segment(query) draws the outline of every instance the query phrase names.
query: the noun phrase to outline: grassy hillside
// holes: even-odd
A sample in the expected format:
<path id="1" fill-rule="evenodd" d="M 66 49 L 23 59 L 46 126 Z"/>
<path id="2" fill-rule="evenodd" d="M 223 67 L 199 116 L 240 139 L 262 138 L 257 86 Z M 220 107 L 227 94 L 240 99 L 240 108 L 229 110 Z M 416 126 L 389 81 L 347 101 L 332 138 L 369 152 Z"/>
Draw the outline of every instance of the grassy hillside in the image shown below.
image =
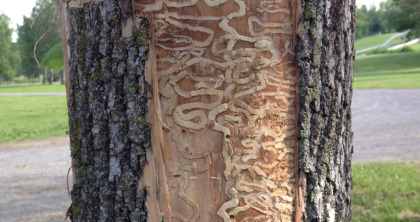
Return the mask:
<path id="1" fill-rule="evenodd" d="M 408 52 L 404 53 L 393 53 L 362 56 L 357 57 L 354 67 L 354 83 L 353 88 L 358 89 L 380 89 L 403 88 L 420 88 L 420 52 Z"/>
<path id="2" fill-rule="evenodd" d="M 415 51 L 420 52 L 420 43 L 418 43 L 408 46 L 413 49 Z"/>
<path id="3" fill-rule="evenodd" d="M 375 46 L 379 46 L 385 42 L 387 40 L 397 33 L 387 33 L 389 34 L 376 35 L 363 38 L 360 39 L 355 42 L 355 49 L 358 50 Z"/>

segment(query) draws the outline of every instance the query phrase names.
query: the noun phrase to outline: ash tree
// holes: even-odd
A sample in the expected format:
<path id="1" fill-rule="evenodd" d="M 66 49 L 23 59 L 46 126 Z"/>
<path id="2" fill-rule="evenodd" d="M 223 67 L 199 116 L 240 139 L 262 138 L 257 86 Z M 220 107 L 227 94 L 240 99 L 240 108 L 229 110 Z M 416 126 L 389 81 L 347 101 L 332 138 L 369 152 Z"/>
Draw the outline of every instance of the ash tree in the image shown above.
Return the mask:
<path id="1" fill-rule="evenodd" d="M 88 1 L 67 1 L 61 3 L 65 65 L 69 78 L 68 101 L 71 149 L 74 177 L 71 194 L 72 202 L 68 214 L 72 221 L 351 221 L 351 163 L 352 147 L 351 114 L 355 27 L 355 2 L 323 0 L 281 1 L 264 0 L 258 1 L 229 0 L 141 1 L 94 0 Z"/>

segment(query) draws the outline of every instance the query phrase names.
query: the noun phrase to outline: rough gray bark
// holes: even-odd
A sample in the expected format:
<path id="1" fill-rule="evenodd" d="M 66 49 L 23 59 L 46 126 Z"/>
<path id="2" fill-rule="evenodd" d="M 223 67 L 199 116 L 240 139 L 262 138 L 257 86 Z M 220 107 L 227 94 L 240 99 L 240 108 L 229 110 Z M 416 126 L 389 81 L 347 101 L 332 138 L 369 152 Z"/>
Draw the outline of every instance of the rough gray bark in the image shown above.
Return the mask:
<path id="1" fill-rule="evenodd" d="M 304 221 L 350 221 L 351 215 L 351 200 L 350 195 L 352 187 L 351 170 L 352 143 L 351 118 L 351 105 L 353 74 L 355 19 L 355 1 L 333 0 L 324 0 L 316 1 L 304 0 L 303 5 L 303 32 L 298 42 L 298 49 L 297 60 L 301 70 L 300 83 L 299 124 L 299 162 L 301 182 L 304 191 L 301 197 L 305 203 L 303 217 Z"/>
<path id="2" fill-rule="evenodd" d="M 70 49 L 70 62 L 69 117 L 72 161 L 75 172 L 75 181 L 71 192 L 72 200 L 72 216 L 74 221 L 145 221 L 147 216 L 144 204 L 145 192 L 137 190 L 137 184 L 142 174 L 142 163 L 145 163 L 145 151 L 150 145 L 150 126 L 144 119 L 147 112 L 147 102 L 151 95 L 150 88 L 145 85 L 144 78 L 144 63 L 148 53 L 148 25 L 145 19 L 140 26 L 133 25 L 133 33 L 131 37 L 122 38 L 121 27 L 122 12 L 121 5 L 130 1 L 109 0 L 98 4 L 85 3 L 82 8 L 69 8 L 68 15 L 71 27 L 68 42 Z M 130 15 L 131 9 L 127 8 L 124 12 Z"/>

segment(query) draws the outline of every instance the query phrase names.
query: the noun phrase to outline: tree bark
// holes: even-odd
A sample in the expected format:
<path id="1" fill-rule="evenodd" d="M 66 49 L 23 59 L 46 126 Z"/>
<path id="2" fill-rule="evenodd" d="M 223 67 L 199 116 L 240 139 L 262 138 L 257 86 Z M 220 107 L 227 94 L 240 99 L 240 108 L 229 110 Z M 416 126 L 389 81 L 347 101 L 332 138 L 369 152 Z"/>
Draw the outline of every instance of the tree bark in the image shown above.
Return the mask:
<path id="1" fill-rule="evenodd" d="M 49 79 L 49 83 L 50 85 L 53 84 L 54 80 L 54 76 L 53 71 L 52 69 L 48 70 L 50 71 Z"/>
<path id="2" fill-rule="evenodd" d="M 351 106 L 353 75 L 355 27 L 356 23 L 355 14 L 355 1 L 333 1 L 327 0 L 314 2 L 307 0 L 303 2 L 303 31 L 299 39 L 298 46 L 297 60 L 301 71 L 299 97 L 299 160 L 301 197 L 304 211 L 303 217 L 305 221 L 351 221 L 351 191 L 352 187 L 351 170 L 351 158 L 353 150 L 352 140 L 353 134 L 351 130 Z"/>
<path id="3" fill-rule="evenodd" d="M 61 70 L 60 73 L 60 84 L 63 85 L 64 85 L 65 79 L 64 80 L 65 73 L 64 75 L 64 70 Z"/>
<path id="4" fill-rule="evenodd" d="M 355 1 L 270 1 L 214 0 L 168 1 L 88 0 L 67 2 L 68 14 L 64 15 L 63 38 L 67 38 L 69 53 L 69 80 L 68 96 L 71 151 L 75 179 L 73 184 L 71 213 L 73 221 L 350 221 L 350 205 L 352 136 L 350 103 L 354 52 Z"/>
<path id="5" fill-rule="evenodd" d="M 146 162 L 145 150 L 150 148 L 150 127 L 146 120 L 147 104 L 151 94 L 151 88 L 144 80 L 144 65 L 148 50 L 148 24 L 146 19 L 132 25 L 133 35 L 125 38 L 121 36 L 121 7 L 124 1 L 110 0 L 96 4 L 92 3 L 86 3 L 81 7 L 70 7 L 68 17 L 71 26 L 68 42 L 70 49 L 70 57 L 69 118 L 72 162 L 75 173 L 75 179 L 72 191 L 72 212 L 74 221 L 145 221 L 147 217 L 147 212 L 144 205 L 146 190 L 140 189 L 137 185 L 143 173 L 142 169 Z"/>
<path id="6" fill-rule="evenodd" d="M 45 85 L 47 80 L 46 77 L 47 79 L 47 68 L 44 68 L 43 76 L 43 80 L 42 84 Z"/>

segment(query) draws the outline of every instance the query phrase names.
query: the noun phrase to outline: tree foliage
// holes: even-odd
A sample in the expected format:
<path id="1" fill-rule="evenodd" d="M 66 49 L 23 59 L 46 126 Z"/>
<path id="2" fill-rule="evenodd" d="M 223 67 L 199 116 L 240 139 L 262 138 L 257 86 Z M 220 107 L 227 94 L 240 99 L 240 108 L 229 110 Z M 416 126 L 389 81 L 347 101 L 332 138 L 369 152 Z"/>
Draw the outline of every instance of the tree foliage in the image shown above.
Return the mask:
<path id="1" fill-rule="evenodd" d="M 387 33 L 397 31 L 402 31 L 412 29 L 411 36 L 419 36 L 420 34 L 417 30 L 420 30 L 420 0 L 388 0 L 381 3 L 379 9 L 373 6 L 368 9 L 365 5 L 358 7 L 357 12 L 357 25 L 356 36 L 357 38 L 380 33 Z"/>
<path id="2" fill-rule="evenodd" d="M 356 36 L 357 38 L 361 37 L 366 36 L 370 33 L 369 20 L 368 13 L 367 15 L 368 10 L 366 6 L 364 5 L 360 8 L 358 8 L 357 13 L 357 23 Z"/>
<path id="3" fill-rule="evenodd" d="M 5 14 L 0 14 L 0 84 L 2 80 L 12 80 L 16 73 L 17 63 L 19 62 L 19 58 L 14 50 L 14 46 L 12 40 L 12 29 L 9 28 L 9 19 Z"/>
<path id="4" fill-rule="evenodd" d="M 41 64 L 41 66 L 50 68 L 57 71 L 58 70 L 62 70 L 64 66 L 63 56 L 62 43 L 58 43 L 52 47 L 46 54 L 43 58 Z"/>
<path id="5" fill-rule="evenodd" d="M 420 0 L 394 0 L 399 7 L 400 7 L 401 11 L 398 18 L 398 29 L 402 30 L 403 29 L 411 29 L 410 36 L 411 37 L 416 37 L 420 36 Z"/>
<path id="6" fill-rule="evenodd" d="M 49 28 L 54 22 L 54 18 L 56 14 L 56 3 L 50 0 L 37 0 L 36 5 L 33 9 L 30 18 L 24 17 L 23 25 L 18 27 L 18 44 L 22 62 L 22 73 L 30 78 L 38 77 L 41 71 L 34 58 L 33 51 L 36 42 Z M 36 56 L 40 62 L 43 58 L 52 47 L 61 41 L 61 34 L 58 22 L 57 22 L 51 31 L 41 40 L 39 42 L 36 49 Z"/>

